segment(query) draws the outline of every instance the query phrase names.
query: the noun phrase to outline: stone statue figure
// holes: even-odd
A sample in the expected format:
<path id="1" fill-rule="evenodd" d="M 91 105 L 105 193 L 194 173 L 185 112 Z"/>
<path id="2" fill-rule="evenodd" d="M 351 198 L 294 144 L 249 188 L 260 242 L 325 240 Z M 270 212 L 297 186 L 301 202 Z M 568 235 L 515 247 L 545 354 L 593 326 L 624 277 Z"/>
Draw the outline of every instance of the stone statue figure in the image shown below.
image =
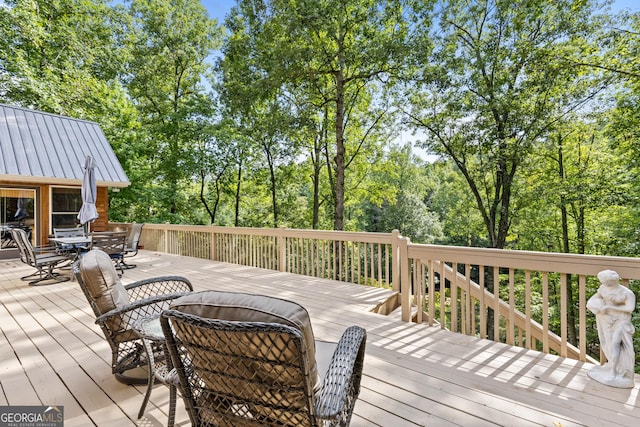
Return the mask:
<path id="1" fill-rule="evenodd" d="M 600 271 L 597 276 L 601 284 L 597 291 L 587 302 L 587 308 L 595 314 L 596 318 L 599 340 L 607 360 L 605 364 L 591 368 L 588 375 L 595 380 L 610 386 L 622 388 L 634 388 L 634 373 L 635 355 L 633 345 L 633 335 L 635 330 L 631 320 L 631 314 L 635 308 L 635 295 L 631 290 L 619 284 L 620 277 L 617 272 L 610 270 Z"/>

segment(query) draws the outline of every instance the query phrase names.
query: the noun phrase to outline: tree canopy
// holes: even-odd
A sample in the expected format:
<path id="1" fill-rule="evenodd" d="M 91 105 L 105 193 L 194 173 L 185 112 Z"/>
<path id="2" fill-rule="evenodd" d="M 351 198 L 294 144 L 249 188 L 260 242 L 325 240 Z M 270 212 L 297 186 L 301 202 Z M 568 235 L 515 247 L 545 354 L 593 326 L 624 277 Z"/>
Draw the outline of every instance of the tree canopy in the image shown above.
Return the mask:
<path id="1" fill-rule="evenodd" d="M 633 256 L 638 254 L 639 189 L 640 15 L 609 12 L 606 2 L 586 0 L 431 0 L 324 0 L 318 1 L 238 0 L 223 22 L 213 21 L 198 0 L 134 0 L 114 3 L 101 0 L 6 0 L 0 10 L 0 101 L 96 121 L 101 125 L 132 182 L 131 187 L 110 195 L 110 216 L 112 220 L 382 231 L 398 230 L 418 242 Z"/>

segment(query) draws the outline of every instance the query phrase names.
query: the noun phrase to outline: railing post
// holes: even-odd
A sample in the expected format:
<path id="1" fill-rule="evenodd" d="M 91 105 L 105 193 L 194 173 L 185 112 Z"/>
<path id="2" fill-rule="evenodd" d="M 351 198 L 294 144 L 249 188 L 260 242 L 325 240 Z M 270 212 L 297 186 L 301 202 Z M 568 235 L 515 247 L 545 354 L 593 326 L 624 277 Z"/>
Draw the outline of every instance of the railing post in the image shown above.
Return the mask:
<path id="1" fill-rule="evenodd" d="M 216 241 L 216 237 L 215 224 L 211 224 L 210 237 L 210 260 L 215 261 L 217 260 L 216 254 L 217 252 Z"/>
<path id="2" fill-rule="evenodd" d="M 284 272 L 288 271 L 287 270 L 286 247 L 285 227 L 280 227 L 277 239 L 277 243 L 279 256 L 279 271 Z"/>
<path id="3" fill-rule="evenodd" d="M 398 230 L 392 230 L 392 248 L 391 253 L 392 257 L 391 264 L 392 277 L 391 275 L 392 287 L 393 291 L 400 292 L 400 250 L 399 248 L 401 236 Z"/>
<path id="4" fill-rule="evenodd" d="M 400 289 L 402 313 L 402 321 L 411 322 L 411 301 L 412 289 L 410 277 L 410 264 L 408 256 L 408 245 L 410 242 L 409 238 L 404 237 L 400 239 L 400 252 L 399 256 L 400 268 Z"/>
<path id="5" fill-rule="evenodd" d="M 169 253 L 169 232 L 168 227 L 164 229 L 164 248 L 163 252 L 165 253 Z M 171 223 L 167 222 L 165 222 L 165 226 L 166 224 L 167 226 Z"/>
<path id="6" fill-rule="evenodd" d="M 411 322 L 411 284 L 409 270 L 408 247 L 409 239 L 401 236 L 398 230 L 392 230 L 392 264 L 393 280 L 392 282 L 393 290 L 400 292 L 400 300 L 401 304 L 402 320 L 407 322 Z"/>

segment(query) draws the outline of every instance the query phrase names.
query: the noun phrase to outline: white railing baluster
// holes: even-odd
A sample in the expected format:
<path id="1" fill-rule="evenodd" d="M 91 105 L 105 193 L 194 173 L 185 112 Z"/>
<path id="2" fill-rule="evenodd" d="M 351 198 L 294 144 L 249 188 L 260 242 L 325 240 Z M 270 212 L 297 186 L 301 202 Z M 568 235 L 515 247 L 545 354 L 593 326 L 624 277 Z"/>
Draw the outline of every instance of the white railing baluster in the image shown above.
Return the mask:
<path id="1" fill-rule="evenodd" d="M 528 348 L 538 348 L 547 353 L 551 352 L 581 360 L 593 360 L 587 353 L 587 324 L 596 325 L 586 307 L 587 293 L 597 286 L 596 275 L 600 270 L 609 269 L 617 271 L 626 286 L 630 280 L 640 280 L 640 260 L 635 258 L 611 257 L 414 244 L 398 233 L 360 233 L 316 230 L 260 229 L 236 227 L 145 224 L 141 240 L 146 249 L 321 277 L 390 288 L 400 293 L 402 319 L 409 322 L 412 317 L 412 300 L 418 311 L 414 321 L 423 322 L 423 312 L 428 314 L 430 324 L 484 338 L 488 337 Z M 568 342 L 568 286 L 577 286 L 577 309 L 578 343 L 574 346 Z M 560 307 L 558 331 L 552 332 L 550 318 L 554 307 Z M 540 309 L 534 312 L 531 307 L 539 302 L 532 297 L 535 288 L 541 298 Z M 500 300 L 500 287 L 505 287 L 506 300 Z M 500 271 L 509 272 L 501 284 Z M 550 292 L 550 284 L 554 291 L 559 287 L 559 303 L 555 292 Z M 436 291 L 436 275 L 440 280 L 440 291 Z M 458 265 L 464 265 L 464 272 L 458 272 Z M 493 322 L 489 322 L 489 313 L 493 311 Z M 125 224 L 110 224 L 114 227 L 129 226 Z"/>

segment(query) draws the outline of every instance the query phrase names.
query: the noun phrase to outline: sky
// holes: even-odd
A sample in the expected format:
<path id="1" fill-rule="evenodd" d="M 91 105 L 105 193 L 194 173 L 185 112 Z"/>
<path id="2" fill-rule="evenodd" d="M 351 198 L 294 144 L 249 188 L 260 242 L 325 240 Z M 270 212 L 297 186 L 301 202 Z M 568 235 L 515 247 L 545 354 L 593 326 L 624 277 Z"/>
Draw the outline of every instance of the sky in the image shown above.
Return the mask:
<path id="1" fill-rule="evenodd" d="M 219 23 L 223 22 L 226 15 L 230 10 L 232 6 L 236 5 L 236 0 L 201 0 L 201 4 L 207 9 L 211 18 L 217 19 Z M 616 0 L 612 3 L 611 8 L 612 12 L 617 12 L 626 9 L 628 9 L 633 12 L 640 12 L 640 0 Z"/>

